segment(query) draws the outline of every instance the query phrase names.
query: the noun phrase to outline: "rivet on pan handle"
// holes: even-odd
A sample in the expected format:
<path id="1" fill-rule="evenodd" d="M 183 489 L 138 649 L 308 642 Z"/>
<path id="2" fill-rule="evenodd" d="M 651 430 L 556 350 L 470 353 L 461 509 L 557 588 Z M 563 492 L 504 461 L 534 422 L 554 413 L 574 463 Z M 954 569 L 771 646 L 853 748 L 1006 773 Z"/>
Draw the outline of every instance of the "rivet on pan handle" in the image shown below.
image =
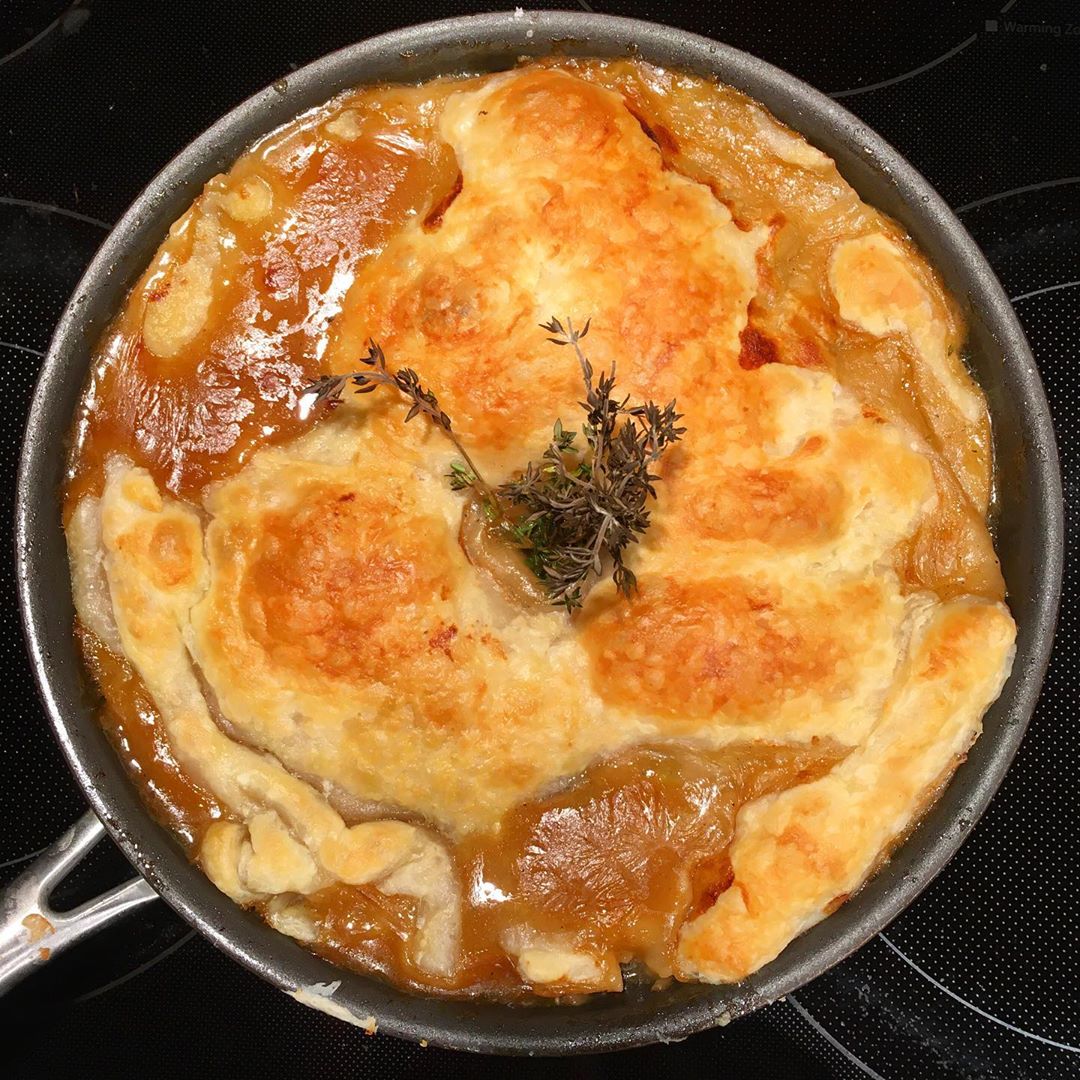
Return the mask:
<path id="1" fill-rule="evenodd" d="M 138 907 L 157 899 L 157 894 L 143 878 L 136 877 L 69 911 L 57 912 L 48 904 L 52 891 L 105 835 L 104 827 L 92 812 L 88 812 L 38 858 L 0 896 L 0 995 L 4 994 L 23 978 L 60 952 Z"/>

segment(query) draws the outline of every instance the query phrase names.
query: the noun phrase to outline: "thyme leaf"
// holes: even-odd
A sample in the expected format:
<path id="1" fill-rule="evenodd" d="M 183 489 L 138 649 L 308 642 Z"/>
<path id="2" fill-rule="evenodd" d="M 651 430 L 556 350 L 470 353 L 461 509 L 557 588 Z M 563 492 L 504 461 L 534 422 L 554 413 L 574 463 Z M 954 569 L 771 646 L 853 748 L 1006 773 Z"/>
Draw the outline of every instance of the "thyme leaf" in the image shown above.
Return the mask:
<path id="1" fill-rule="evenodd" d="M 422 414 L 444 432 L 463 459 L 464 464 L 454 462 L 447 476 L 454 491 L 471 486 L 491 498 L 495 497 L 453 429 L 449 415 L 442 410 L 434 393 L 423 386 L 416 372 L 409 367 L 393 371 L 388 368 L 383 348 L 369 338 L 367 354 L 359 358 L 366 368 L 351 373 L 324 376 L 303 390 L 299 400 L 299 415 L 303 421 L 319 406 L 332 408 L 339 404 L 346 386 L 351 382 L 355 393 L 370 393 L 380 386 L 396 389 L 410 404 L 405 423 Z"/>
<path id="2" fill-rule="evenodd" d="M 609 569 L 619 593 L 628 597 L 636 587 L 636 578 L 625 562 L 626 551 L 650 526 L 647 500 L 656 496 L 654 484 L 660 478 L 650 470 L 665 450 L 685 434 L 674 400 L 661 408 L 651 401 L 633 406 L 615 394 L 616 370 L 596 375 L 580 344 L 590 330 L 588 321 L 577 331 L 571 319 L 554 318 L 541 326 L 553 344 L 572 347 L 581 369 L 586 399 L 579 403 L 585 415 L 581 430 L 585 446 L 578 444 L 577 432 L 565 430 L 560 418 L 554 425 L 551 442 L 539 462 L 530 462 L 519 477 L 500 486 L 496 492 L 506 507 L 507 528 L 514 542 L 523 549 L 530 567 L 547 587 L 553 602 L 571 611 L 581 606 L 587 587 Z"/>
<path id="3" fill-rule="evenodd" d="M 516 477 L 492 490 L 455 434 L 449 417 L 412 369 L 389 370 L 382 349 L 372 340 L 359 372 L 324 376 L 304 390 L 299 403 L 303 419 L 319 406 L 335 407 L 350 382 L 357 393 L 370 393 L 380 385 L 396 389 L 410 404 L 406 422 L 422 414 L 446 433 L 463 460 L 452 464 L 447 475 L 452 490 L 474 489 L 481 496 L 490 525 L 501 530 L 504 540 L 522 551 L 529 567 L 546 588 L 553 603 L 572 611 L 580 607 L 588 588 L 609 570 L 619 593 L 628 597 L 636 588 L 636 577 L 625 562 L 626 551 L 647 531 L 651 520 L 647 502 L 656 497 L 655 484 L 660 477 L 650 470 L 663 453 L 685 433 L 674 400 L 662 407 L 651 401 L 636 406 L 615 395 L 616 371 L 596 375 L 580 344 L 589 331 L 589 320 L 577 331 L 571 319 L 552 318 L 541 326 L 553 345 L 572 348 L 581 371 L 586 397 L 579 404 L 585 415 L 579 431 L 565 429 L 560 417 L 553 426 L 552 438 L 539 461 L 530 461 Z"/>

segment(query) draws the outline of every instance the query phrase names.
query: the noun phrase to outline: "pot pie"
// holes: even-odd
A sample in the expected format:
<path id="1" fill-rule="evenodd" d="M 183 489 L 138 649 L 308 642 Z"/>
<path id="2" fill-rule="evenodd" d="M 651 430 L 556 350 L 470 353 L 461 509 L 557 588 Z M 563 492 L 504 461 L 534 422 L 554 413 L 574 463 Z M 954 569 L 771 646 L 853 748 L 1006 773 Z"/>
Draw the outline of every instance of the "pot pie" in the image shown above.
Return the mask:
<path id="1" fill-rule="evenodd" d="M 741 981 L 855 893 L 917 821 L 963 759 L 1010 670 L 1015 631 L 986 520 L 993 490 L 987 403 L 963 366 L 964 327 L 955 302 L 899 225 L 861 202 L 827 157 L 731 87 L 639 63 L 559 58 L 499 74 L 349 91 L 270 134 L 210 183 L 176 223 L 99 342 L 74 431 L 64 509 L 80 644 L 104 699 L 102 720 L 148 803 L 222 892 L 333 962 L 430 993 L 563 997 L 620 989 L 628 972 L 711 982 Z M 304 392 L 323 372 L 350 372 L 373 339 L 397 367 L 419 371 L 485 477 L 504 483 L 546 451 L 555 418 L 573 427 L 583 386 L 573 355 L 546 342 L 538 324 L 565 312 L 592 323 L 583 347 L 596 371 L 614 371 L 630 402 L 677 400 L 684 436 L 657 464 L 649 528 L 625 555 L 637 583 L 622 596 L 606 573 L 594 578 L 579 609 L 517 602 L 459 541 L 468 496 L 446 482 L 458 452 L 434 424 L 411 422 L 393 393 L 343 394 L 340 405 L 305 415 Z"/>

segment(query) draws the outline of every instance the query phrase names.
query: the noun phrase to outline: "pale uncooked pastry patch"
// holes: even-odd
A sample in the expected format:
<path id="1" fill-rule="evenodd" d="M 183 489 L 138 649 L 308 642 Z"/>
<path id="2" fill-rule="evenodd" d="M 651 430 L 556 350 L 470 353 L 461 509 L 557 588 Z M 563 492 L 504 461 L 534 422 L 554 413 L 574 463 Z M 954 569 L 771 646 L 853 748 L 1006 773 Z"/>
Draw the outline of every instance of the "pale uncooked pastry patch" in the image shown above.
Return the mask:
<path id="1" fill-rule="evenodd" d="M 378 1029 L 378 1023 L 374 1016 L 358 1016 L 334 999 L 334 995 L 341 985 L 341 980 L 328 983 L 316 983 L 287 992 L 292 998 L 300 1003 L 362 1029 L 366 1034 L 375 1035 Z"/>
<path id="2" fill-rule="evenodd" d="M 525 982 L 539 987 L 569 984 L 587 985 L 598 990 L 617 991 L 622 989 L 622 971 L 614 956 L 599 957 L 576 946 L 568 934 L 538 933 L 526 927 L 520 927 L 507 933 L 502 943 L 508 954 L 513 957 L 519 973 Z"/>
<path id="3" fill-rule="evenodd" d="M 361 118 L 355 110 L 344 109 L 325 124 L 324 129 L 327 133 L 342 141 L 351 141 L 359 137 L 363 129 Z"/>
<path id="4" fill-rule="evenodd" d="M 228 214 L 237 221 L 248 223 L 260 220 L 269 214 L 273 205 L 273 190 L 265 179 L 257 175 L 251 175 L 244 178 L 226 190 L 220 197 L 221 204 Z"/>
<path id="5" fill-rule="evenodd" d="M 160 282 L 148 298 L 143 319 L 142 335 L 145 345 L 156 355 L 163 358 L 173 358 L 195 339 L 206 323 L 214 293 L 215 276 L 222 254 L 222 229 L 212 208 L 198 214 L 188 225 L 193 231 L 190 255 L 178 264 L 171 260 L 160 268 Z"/>

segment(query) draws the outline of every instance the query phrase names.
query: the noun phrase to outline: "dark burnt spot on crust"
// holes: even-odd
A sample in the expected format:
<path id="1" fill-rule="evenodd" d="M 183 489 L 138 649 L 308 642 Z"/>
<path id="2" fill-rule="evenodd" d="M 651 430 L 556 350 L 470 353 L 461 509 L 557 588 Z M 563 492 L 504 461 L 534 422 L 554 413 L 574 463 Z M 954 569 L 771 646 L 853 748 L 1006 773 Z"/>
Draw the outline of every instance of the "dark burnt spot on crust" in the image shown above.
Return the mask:
<path id="1" fill-rule="evenodd" d="M 819 370 L 823 371 L 828 369 L 828 365 L 817 342 L 810 339 L 802 339 L 794 355 L 794 362 L 795 366 L 813 370 Z"/>
<path id="2" fill-rule="evenodd" d="M 462 190 L 463 186 L 463 176 L 459 170 L 451 188 L 431 209 L 423 221 L 422 226 L 425 231 L 434 231 L 440 227 L 445 214 Z"/>
<path id="3" fill-rule="evenodd" d="M 780 356 L 778 348 L 773 340 L 752 326 L 748 325 L 740 332 L 740 344 L 739 365 L 746 370 L 755 370 L 767 364 L 780 362 Z"/>
<path id="4" fill-rule="evenodd" d="M 680 149 L 674 134 L 668 129 L 654 120 L 648 119 L 640 105 L 629 98 L 624 98 L 624 104 L 627 110 L 637 121 L 645 135 L 657 146 L 660 151 L 665 169 L 670 167 L 669 159 L 678 154 Z"/>
<path id="5" fill-rule="evenodd" d="M 712 907 L 720 896 L 734 885 L 734 872 L 729 853 L 726 851 L 722 854 L 704 859 L 693 870 L 693 901 L 687 919 L 694 918 Z"/>
<path id="6" fill-rule="evenodd" d="M 459 631 L 456 625 L 448 625 L 443 627 L 430 637 L 428 643 L 433 650 L 440 650 L 446 655 L 448 659 L 453 659 L 450 646 Z"/>

